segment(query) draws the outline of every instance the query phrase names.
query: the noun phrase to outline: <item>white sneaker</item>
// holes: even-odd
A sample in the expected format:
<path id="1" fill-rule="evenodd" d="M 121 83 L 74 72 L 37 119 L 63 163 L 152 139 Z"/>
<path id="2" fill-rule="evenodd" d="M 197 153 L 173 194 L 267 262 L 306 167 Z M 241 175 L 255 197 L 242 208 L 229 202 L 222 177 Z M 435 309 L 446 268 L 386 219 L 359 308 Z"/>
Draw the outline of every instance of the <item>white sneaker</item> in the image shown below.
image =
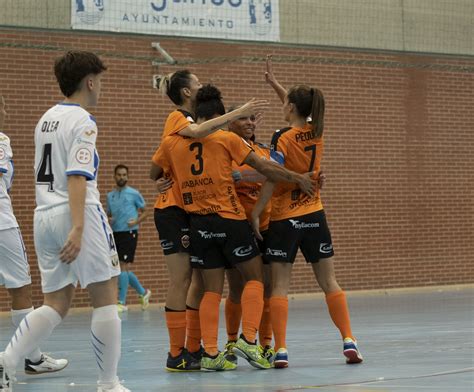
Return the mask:
<path id="1" fill-rule="evenodd" d="M 98 392 L 131 392 L 131 391 L 118 382 L 112 385 L 99 385 L 97 391 Z"/>
<path id="2" fill-rule="evenodd" d="M 128 312 L 126 311 L 128 311 L 128 307 L 126 305 L 119 303 L 118 302 L 117 307 L 118 313 Z"/>
<path id="3" fill-rule="evenodd" d="M 12 392 L 13 390 L 13 384 L 16 380 L 14 376 L 15 376 L 15 371 L 9 370 L 10 369 L 7 370 L 5 365 L 3 355 L 4 357 L 4 352 L 0 353 L 0 391 L 3 392 Z"/>
<path id="4" fill-rule="evenodd" d="M 55 359 L 46 354 L 43 353 L 40 361 L 35 363 L 29 360 L 30 359 L 25 359 L 25 373 L 29 375 L 36 375 L 46 373 L 50 373 L 60 371 L 64 369 L 64 368 L 68 366 L 68 360 L 64 359 Z"/>
<path id="5" fill-rule="evenodd" d="M 140 296 L 140 301 L 142 309 L 142 310 L 146 310 L 149 306 L 149 301 L 152 293 L 148 288 L 143 296 Z"/>

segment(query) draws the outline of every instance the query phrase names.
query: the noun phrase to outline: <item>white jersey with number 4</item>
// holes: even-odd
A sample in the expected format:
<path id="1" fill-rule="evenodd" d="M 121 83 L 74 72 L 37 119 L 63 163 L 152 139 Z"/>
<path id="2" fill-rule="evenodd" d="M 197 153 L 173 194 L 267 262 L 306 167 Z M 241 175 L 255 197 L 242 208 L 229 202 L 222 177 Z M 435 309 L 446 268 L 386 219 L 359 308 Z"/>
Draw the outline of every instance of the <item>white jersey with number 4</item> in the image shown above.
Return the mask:
<path id="1" fill-rule="evenodd" d="M 42 116 L 35 129 L 35 160 L 36 198 L 37 210 L 41 210 L 69 202 L 67 179 L 69 175 L 80 175 L 86 177 L 87 183 L 86 204 L 93 204 L 100 205 L 100 196 L 97 186 L 97 174 L 99 162 L 99 157 L 96 150 L 96 141 L 98 130 L 94 117 L 77 104 L 60 103 L 51 108 Z"/>
<path id="2" fill-rule="evenodd" d="M 0 172 L 2 175 L 0 178 L 0 230 L 18 227 L 18 224 L 13 212 L 9 191 L 12 185 L 14 170 L 12 158 L 14 158 L 10 144 L 10 140 L 8 136 L 1 132 L 0 133 Z"/>

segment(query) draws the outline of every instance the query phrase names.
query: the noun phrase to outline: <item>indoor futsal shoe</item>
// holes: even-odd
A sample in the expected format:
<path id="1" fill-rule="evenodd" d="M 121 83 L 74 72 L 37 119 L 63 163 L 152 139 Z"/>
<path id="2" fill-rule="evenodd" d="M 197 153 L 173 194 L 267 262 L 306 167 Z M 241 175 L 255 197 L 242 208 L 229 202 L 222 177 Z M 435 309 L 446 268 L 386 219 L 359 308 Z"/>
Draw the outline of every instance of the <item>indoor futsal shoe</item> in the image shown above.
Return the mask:
<path id="1" fill-rule="evenodd" d="M 201 360 L 204 353 L 204 349 L 201 345 L 199 349 L 199 350 L 195 352 L 188 351 L 191 356 L 198 361 L 200 361 Z"/>
<path id="2" fill-rule="evenodd" d="M 280 348 L 276 353 L 275 358 L 273 364 L 275 368 L 287 368 L 288 366 L 288 352 L 286 348 Z"/>
<path id="3" fill-rule="evenodd" d="M 201 360 L 201 371 L 228 371 L 236 369 L 237 365 L 233 363 L 226 359 L 224 351 L 219 353 L 213 357 L 205 352 Z"/>
<path id="4" fill-rule="evenodd" d="M 166 364 L 166 370 L 172 372 L 180 372 L 199 371 L 201 368 L 201 361 L 197 360 L 184 348 L 183 348 L 181 353 L 178 356 L 174 357 L 169 352 Z"/>
<path id="5" fill-rule="evenodd" d="M 267 359 L 263 357 L 263 349 L 261 346 L 254 343 L 249 343 L 242 334 L 233 347 L 233 351 L 236 355 L 241 357 L 247 360 L 250 364 L 256 368 L 261 369 L 267 369 L 271 368 L 271 365 Z"/>
<path id="6" fill-rule="evenodd" d="M 0 391 L 3 392 L 11 392 L 13 391 L 13 387 L 12 385 L 15 380 L 14 376 L 15 372 L 9 370 L 7 371 L 3 358 L 4 353 L 0 353 Z"/>
<path id="7" fill-rule="evenodd" d="M 146 310 L 149 306 L 149 303 L 152 292 L 148 289 L 147 289 L 144 295 L 139 297 L 139 299 L 141 306 L 142 310 Z"/>
<path id="8" fill-rule="evenodd" d="M 233 351 L 233 349 L 235 346 L 236 341 L 228 341 L 225 347 L 224 355 L 227 360 L 237 365 L 238 363 L 238 358 Z"/>
<path id="9" fill-rule="evenodd" d="M 359 351 L 356 341 L 350 338 L 345 338 L 343 344 L 343 353 L 346 358 L 346 363 L 349 364 L 355 364 L 363 362 L 363 358 Z"/>
<path id="10" fill-rule="evenodd" d="M 275 358 L 276 354 L 276 353 L 273 348 L 269 345 L 265 345 L 267 346 L 263 347 L 263 357 L 267 359 L 270 364 L 272 364 Z"/>
<path id="11" fill-rule="evenodd" d="M 111 385 L 99 385 L 97 391 L 98 392 L 131 392 L 131 391 L 118 382 L 115 383 Z"/>
<path id="12" fill-rule="evenodd" d="M 64 369 L 68 364 L 68 360 L 64 359 L 55 359 L 43 353 L 39 362 L 33 362 L 28 359 L 25 359 L 25 373 L 31 375 L 36 375 L 46 373 L 50 373 L 60 371 Z"/>

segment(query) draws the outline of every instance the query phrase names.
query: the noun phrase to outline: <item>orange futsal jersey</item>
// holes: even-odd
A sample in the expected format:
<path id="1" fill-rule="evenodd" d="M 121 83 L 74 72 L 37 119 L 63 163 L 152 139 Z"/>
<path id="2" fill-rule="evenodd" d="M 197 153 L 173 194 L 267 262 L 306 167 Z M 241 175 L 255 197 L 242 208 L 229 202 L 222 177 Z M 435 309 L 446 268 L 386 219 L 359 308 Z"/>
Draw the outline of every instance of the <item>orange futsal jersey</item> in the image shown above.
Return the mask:
<path id="1" fill-rule="evenodd" d="M 291 127 L 282 129 L 275 132 L 272 138 L 271 153 L 271 159 L 282 165 L 288 169 L 299 173 L 314 172 L 316 176 L 320 170 L 320 166 L 323 150 L 323 142 L 322 138 L 315 138 L 312 136 L 311 125 L 307 124 L 302 128 Z M 296 184 L 286 183 L 278 183 L 275 188 L 271 202 L 272 202 L 271 221 L 281 220 L 304 215 L 323 209 L 319 191 L 312 198 L 308 198 L 299 188 Z"/>
<path id="2" fill-rule="evenodd" d="M 175 110 L 169 114 L 164 127 L 162 138 L 162 140 L 166 137 L 177 133 L 184 129 L 194 122 L 192 114 L 183 110 Z M 155 203 L 154 208 L 161 209 L 172 206 L 176 206 L 183 208 L 180 191 L 177 183 L 175 180 L 173 186 L 163 194 L 159 195 Z M 170 172 L 165 171 L 164 176 L 167 178 L 173 177 Z M 152 161 L 155 162 L 155 156 L 153 156 Z"/>
<path id="3" fill-rule="evenodd" d="M 193 139 L 176 135 L 165 137 L 154 157 L 154 162 L 166 170 L 171 170 L 175 183 L 179 185 L 182 205 L 186 212 L 196 214 L 206 215 L 216 213 L 224 218 L 239 220 L 246 220 L 245 211 L 240 202 L 236 192 L 232 175 L 232 160 L 240 165 L 252 150 L 250 146 L 240 137 L 230 132 L 220 130 L 204 138 Z"/>
<path id="4" fill-rule="evenodd" d="M 242 180 L 236 182 L 235 186 L 241 203 L 244 208 L 247 217 L 250 221 L 251 213 L 259 196 L 262 184 L 261 182 L 253 182 Z M 270 152 L 269 148 L 262 144 L 249 141 L 250 146 L 258 156 L 264 159 L 270 159 Z M 271 203 L 270 201 L 261 213 L 260 220 L 260 230 L 266 230 L 268 227 L 270 219 Z M 253 168 L 246 164 L 239 166 L 233 162 L 233 170 L 238 171 L 243 175 L 259 174 Z"/>

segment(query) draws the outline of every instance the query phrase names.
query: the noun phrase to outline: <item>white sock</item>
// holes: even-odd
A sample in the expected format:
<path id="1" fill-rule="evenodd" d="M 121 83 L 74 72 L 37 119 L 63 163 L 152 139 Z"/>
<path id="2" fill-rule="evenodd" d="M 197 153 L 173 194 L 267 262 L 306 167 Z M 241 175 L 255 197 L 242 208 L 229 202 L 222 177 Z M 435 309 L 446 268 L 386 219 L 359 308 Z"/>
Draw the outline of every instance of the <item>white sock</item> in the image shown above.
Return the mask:
<path id="1" fill-rule="evenodd" d="M 99 384 L 113 385 L 118 382 L 117 369 L 121 353 L 121 321 L 118 315 L 117 307 L 115 304 L 94 309 L 92 314 L 91 331 L 91 338 L 92 344 L 99 370 Z"/>
<path id="2" fill-rule="evenodd" d="M 17 328 L 18 328 L 21 322 L 25 316 L 33 311 L 35 309 L 33 307 L 29 308 L 16 310 L 12 309 L 11 312 L 11 316 L 13 325 Z M 39 348 L 35 347 L 27 356 L 26 354 L 26 358 L 35 363 L 40 361 L 42 356 L 42 354 Z"/>
<path id="3" fill-rule="evenodd" d="M 49 337 L 56 326 L 60 323 L 62 319 L 58 312 L 51 307 L 44 305 L 26 315 L 20 323 L 5 351 L 4 358 L 7 368 L 15 369 L 20 360 L 30 353 L 33 347 L 37 347 L 44 340 Z"/>

